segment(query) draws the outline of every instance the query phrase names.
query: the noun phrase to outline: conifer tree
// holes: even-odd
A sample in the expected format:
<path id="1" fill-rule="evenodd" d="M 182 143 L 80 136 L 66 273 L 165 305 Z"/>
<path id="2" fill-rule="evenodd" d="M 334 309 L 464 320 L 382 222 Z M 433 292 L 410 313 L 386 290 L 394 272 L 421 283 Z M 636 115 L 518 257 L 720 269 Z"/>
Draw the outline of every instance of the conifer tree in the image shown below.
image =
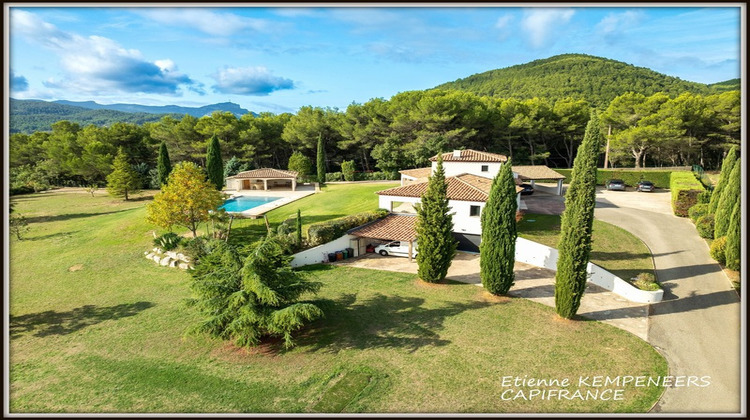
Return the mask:
<path id="1" fill-rule="evenodd" d="M 587 265 L 589 261 L 594 213 L 597 164 L 601 136 L 598 116 L 593 111 L 587 125 L 583 140 L 578 149 L 571 176 L 571 181 L 565 197 L 565 209 L 561 218 L 561 233 L 558 245 L 558 256 L 555 289 L 555 301 L 556 311 L 561 317 L 569 319 L 576 314 L 586 286 L 587 276 Z"/>
<path id="2" fill-rule="evenodd" d="M 727 231 L 726 247 L 725 252 L 725 263 L 726 267 L 732 270 L 739 270 L 741 263 L 741 200 L 736 200 L 730 219 Z"/>
<path id="3" fill-rule="evenodd" d="M 517 238 L 516 217 L 517 204 L 516 199 L 516 191 L 510 159 L 500 169 L 492 184 L 488 199 L 481 215 L 481 221 L 482 231 L 480 249 L 480 278 L 485 289 L 489 292 L 496 295 L 506 294 L 514 283 L 515 243 Z"/>
<path id="4" fill-rule="evenodd" d="M 721 168 L 720 176 L 718 181 L 712 192 L 711 198 L 709 204 L 708 213 L 716 213 L 723 189 L 725 188 L 729 177 L 734 166 L 737 160 L 737 147 L 733 145 L 724 159 Z"/>
<path id="5" fill-rule="evenodd" d="M 128 162 L 122 147 L 120 147 L 113 163 L 113 171 L 107 177 L 107 192 L 111 195 L 117 197 L 123 197 L 127 202 L 129 193 L 136 193 L 140 191 L 142 180 L 138 174 Z"/>
<path id="6" fill-rule="evenodd" d="M 442 281 L 445 277 L 455 255 L 457 244 L 452 234 L 453 224 L 447 197 L 447 185 L 442 162 L 442 156 L 438 153 L 437 168 L 429 179 L 427 189 L 421 199 L 421 203 L 416 205 L 417 215 L 416 229 L 418 245 L 417 259 L 418 267 L 418 275 L 423 281 L 433 283 Z"/>
<path id="7" fill-rule="evenodd" d="M 715 215 L 714 234 L 714 238 L 718 238 L 727 234 L 727 230 L 729 226 L 731 216 L 735 203 L 740 200 L 741 192 L 741 159 L 738 158 L 729 176 L 726 184 L 723 189 Z"/>
<path id="8" fill-rule="evenodd" d="M 224 166 L 221 155 L 220 143 L 216 135 L 213 135 L 209 141 L 206 159 L 206 167 L 209 181 L 214 185 L 217 190 L 221 191 L 224 184 Z"/>
<path id="9" fill-rule="evenodd" d="M 167 183 L 167 179 L 172 169 L 172 168 L 167 148 L 166 143 L 162 142 L 160 146 L 159 154 L 157 164 L 158 175 L 159 185 L 162 186 Z"/>
<path id="10" fill-rule="evenodd" d="M 317 146 L 317 174 L 318 182 L 321 186 L 325 184 L 326 179 L 325 160 L 326 162 L 325 147 L 322 135 L 319 135 Z"/>
<path id="11" fill-rule="evenodd" d="M 299 208 L 297 211 L 296 228 L 297 244 L 299 247 L 302 243 L 302 226 L 301 211 Z"/>

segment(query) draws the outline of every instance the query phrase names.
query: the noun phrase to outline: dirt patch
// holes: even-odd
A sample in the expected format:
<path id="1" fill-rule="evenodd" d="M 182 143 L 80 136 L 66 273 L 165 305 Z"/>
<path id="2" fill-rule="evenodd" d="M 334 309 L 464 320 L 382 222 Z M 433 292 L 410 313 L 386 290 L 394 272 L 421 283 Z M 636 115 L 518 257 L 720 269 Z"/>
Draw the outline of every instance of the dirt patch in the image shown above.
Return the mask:
<path id="1" fill-rule="evenodd" d="M 479 299 L 482 301 L 489 302 L 493 303 L 506 304 L 511 302 L 511 298 L 507 296 L 503 296 L 495 295 L 485 290 L 481 290 L 479 293 Z"/>
<path id="2" fill-rule="evenodd" d="M 417 287 L 431 289 L 444 289 L 449 287 L 445 280 L 442 281 L 438 283 L 432 283 L 426 282 L 419 278 L 415 280 L 415 284 Z"/>
<path id="3" fill-rule="evenodd" d="M 76 264 L 68 268 L 68 271 L 71 272 L 78 271 L 82 269 L 83 268 L 83 264 Z"/>
<path id="4" fill-rule="evenodd" d="M 278 357 L 283 349 L 283 339 L 279 338 L 266 338 L 258 346 L 246 348 L 238 346 L 232 342 L 225 342 L 222 346 L 215 349 L 211 352 L 211 356 L 213 356 L 229 362 L 241 363 L 246 362 L 247 358 L 258 356 L 264 356 L 272 358 Z"/>

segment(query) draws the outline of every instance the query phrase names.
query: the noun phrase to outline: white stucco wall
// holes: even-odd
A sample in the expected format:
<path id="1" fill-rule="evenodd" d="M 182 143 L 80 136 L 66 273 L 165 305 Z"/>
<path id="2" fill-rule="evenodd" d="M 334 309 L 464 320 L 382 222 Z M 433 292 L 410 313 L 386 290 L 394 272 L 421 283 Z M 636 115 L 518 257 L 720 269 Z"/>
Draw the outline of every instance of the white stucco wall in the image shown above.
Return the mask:
<path id="1" fill-rule="evenodd" d="M 226 178 L 225 181 L 225 189 L 228 190 L 238 190 L 240 180 L 235 178 Z"/>
<path id="2" fill-rule="evenodd" d="M 502 163 L 474 162 L 460 162 L 444 161 L 443 166 L 446 177 L 454 176 L 467 173 L 488 178 L 494 178 L 498 173 Z M 488 165 L 488 172 L 482 172 L 480 168 L 484 165 Z M 437 166 L 437 162 L 432 162 L 432 171 L 435 171 Z"/>
<path id="3" fill-rule="evenodd" d="M 470 206 L 475 205 L 480 206 L 480 216 L 485 204 L 484 202 L 474 202 L 450 200 L 449 205 L 453 214 L 454 232 L 473 234 L 481 234 L 481 216 L 470 217 Z M 404 197 L 379 195 L 379 207 L 392 211 L 392 202 L 398 202 L 419 203 L 422 199 L 418 197 Z"/>
<path id="4" fill-rule="evenodd" d="M 342 250 L 346 248 L 353 248 L 355 251 L 355 256 L 357 256 L 359 251 L 356 243 L 357 237 L 353 235 L 345 234 L 345 235 L 332 241 L 307 250 L 305 250 L 293 255 L 294 259 L 290 262 L 292 267 L 297 267 L 319 263 L 328 261 L 327 254 Z"/>

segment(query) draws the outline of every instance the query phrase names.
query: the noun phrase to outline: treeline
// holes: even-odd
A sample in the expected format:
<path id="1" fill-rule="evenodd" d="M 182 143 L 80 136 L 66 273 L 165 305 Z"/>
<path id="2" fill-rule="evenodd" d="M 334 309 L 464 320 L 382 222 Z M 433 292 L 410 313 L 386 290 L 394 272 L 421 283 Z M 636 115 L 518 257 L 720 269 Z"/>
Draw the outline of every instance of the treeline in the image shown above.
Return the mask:
<path id="1" fill-rule="evenodd" d="M 316 162 L 318 138 L 323 140 L 326 172 L 341 171 L 342 161 L 354 161 L 356 170 L 390 172 L 429 165 L 429 158 L 442 151 L 469 148 L 508 155 L 517 164 L 545 164 L 552 167 L 571 167 L 588 121 L 591 105 L 584 100 L 565 98 L 554 101 L 536 98 L 524 100 L 482 97 L 466 92 L 433 89 L 400 93 L 389 100 L 377 98 L 362 104 L 352 104 L 345 110 L 304 106 L 295 114 L 248 114 L 238 117 L 227 111 L 200 118 L 186 115 L 180 119 L 168 116 L 156 122 L 142 124 L 116 123 L 108 127 L 84 126 L 66 121 L 54 123 L 50 132 L 10 135 L 11 182 L 22 183 L 28 178 L 45 180 L 52 185 L 74 185 L 103 184 L 118 148 L 122 147 L 129 161 L 146 177 L 155 166 L 158 145 L 165 141 L 173 162 L 192 161 L 204 167 L 207 141 L 213 134 L 219 138 L 224 161 L 232 160 L 244 169 L 264 167 L 287 168 L 291 153 L 299 152 Z M 604 130 L 612 127 L 610 161 L 618 165 L 674 166 L 701 163 L 707 168 L 718 167 L 726 149 L 740 140 L 739 91 L 705 96 L 688 93 L 672 98 L 665 94 L 652 95 L 628 94 L 616 98 L 603 114 Z"/>

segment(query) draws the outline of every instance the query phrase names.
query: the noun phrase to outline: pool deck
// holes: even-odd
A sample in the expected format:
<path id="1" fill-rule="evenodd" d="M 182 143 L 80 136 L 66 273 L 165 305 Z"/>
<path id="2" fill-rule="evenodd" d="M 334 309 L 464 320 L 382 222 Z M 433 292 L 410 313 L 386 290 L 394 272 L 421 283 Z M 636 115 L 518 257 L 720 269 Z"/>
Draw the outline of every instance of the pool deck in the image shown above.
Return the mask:
<path id="1" fill-rule="evenodd" d="M 315 186 L 311 185 L 298 185 L 296 191 L 286 190 L 243 190 L 239 191 L 233 190 L 225 190 L 225 194 L 230 194 L 231 198 L 239 197 L 243 196 L 248 197 L 279 197 L 279 199 L 245 211 L 239 212 L 229 212 L 247 218 L 258 218 L 262 216 L 266 213 L 272 210 L 315 193 Z"/>

